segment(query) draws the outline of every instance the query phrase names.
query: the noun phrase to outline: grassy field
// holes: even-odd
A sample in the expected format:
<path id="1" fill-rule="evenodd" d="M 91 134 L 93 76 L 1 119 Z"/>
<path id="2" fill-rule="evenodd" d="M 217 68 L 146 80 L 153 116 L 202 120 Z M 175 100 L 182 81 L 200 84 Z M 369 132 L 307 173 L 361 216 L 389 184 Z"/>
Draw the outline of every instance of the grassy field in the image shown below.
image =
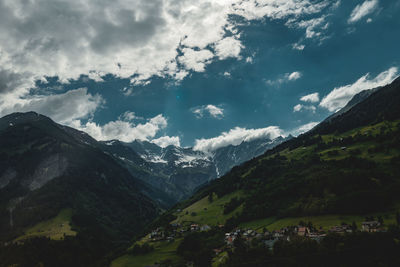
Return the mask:
<path id="1" fill-rule="evenodd" d="M 212 265 L 212 267 L 217 267 L 222 265 L 227 260 L 228 256 L 228 252 L 225 251 L 221 253 L 220 254 L 213 258 Z"/>
<path id="2" fill-rule="evenodd" d="M 147 254 L 141 255 L 131 255 L 127 254 L 117 259 L 112 262 L 111 267 L 141 267 L 154 264 L 161 261 L 170 260 L 173 262 L 178 262 L 182 259 L 176 254 L 176 250 L 181 240 L 178 239 L 174 242 L 170 243 L 166 242 L 155 242 L 149 243 L 156 249 L 152 252 Z"/>
<path id="3" fill-rule="evenodd" d="M 263 219 L 247 222 L 240 225 L 240 227 L 253 229 L 260 232 L 262 231 L 265 226 L 269 231 L 278 230 L 287 226 L 291 226 L 298 225 L 299 221 L 308 222 L 312 222 L 314 226 L 318 228 L 322 227 L 324 230 L 328 230 L 333 226 L 339 226 L 343 222 L 350 224 L 354 221 L 359 229 L 361 229 L 361 223 L 366 220 L 364 216 L 340 215 L 324 215 L 320 216 L 293 217 L 291 217 L 282 219 L 270 218 Z M 396 222 L 394 210 L 393 212 L 371 214 L 367 216 L 374 216 L 375 218 L 380 215 L 384 220 L 384 224 L 388 225 L 397 223 Z"/>
<path id="4" fill-rule="evenodd" d="M 76 232 L 72 230 L 70 225 L 72 213 L 72 209 L 63 209 L 57 216 L 49 220 L 41 222 L 32 227 L 25 230 L 25 234 L 19 237 L 14 241 L 19 241 L 30 238 L 35 237 L 48 237 L 54 240 L 59 240 L 63 239 L 64 235 L 69 236 L 75 236 Z"/>
<path id="5" fill-rule="evenodd" d="M 200 225 L 206 225 L 215 226 L 219 224 L 224 224 L 226 220 L 232 216 L 233 214 L 241 211 L 241 207 L 239 207 L 234 211 L 229 214 L 224 215 L 223 213 L 224 205 L 234 197 L 240 197 L 244 194 L 239 191 L 219 198 L 214 194 L 212 203 L 206 197 L 196 202 L 179 212 L 174 213 L 178 218 L 170 223 L 179 223 L 183 225 L 188 225 L 192 223 L 196 223 Z M 157 242 L 149 242 L 149 234 L 144 237 L 136 243 L 141 245 L 145 243 L 152 245 L 156 249 L 152 252 L 144 255 L 131 255 L 127 254 L 113 261 L 110 267 L 140 267 L 149 265 L 166 260 L 171 260 L 175 262 L 182 260 L 175 252 L 181 241 L 179 239 L 172 243 L 169 243 L 165 241 Z M 216 264 L 224 258 L 218 258 Z"/>
<path id="6" fill-rule="evenodd" d="M 227 203 L 234 197 L 240 197 L 244 194 L 240 191 L 218 198 L 214 193 L 213 201 L 211 202 L 205 197 L 179 212 L 175 214 L 178 218 L 172 223 L 180 223 L 186 225 L 192 223 L 196 223 L 202 225 L 207 224 L 213 226 L 220 224 L 224 224 L 227 219 L 233 216 L 233 214 L 240 212 L 242 207 L 237 208 L 237 209 L 230 213 L 225 215 L 223 214 L 224 206 Z"/>

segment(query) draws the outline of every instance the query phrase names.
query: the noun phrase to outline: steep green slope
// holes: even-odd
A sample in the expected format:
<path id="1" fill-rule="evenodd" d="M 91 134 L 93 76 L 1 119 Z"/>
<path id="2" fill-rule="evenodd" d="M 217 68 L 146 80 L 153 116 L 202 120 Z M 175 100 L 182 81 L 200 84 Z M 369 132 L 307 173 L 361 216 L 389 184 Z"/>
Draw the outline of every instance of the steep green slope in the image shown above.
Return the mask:
<path id="1" fill-rule="evenodd" d="M 129 241 L 131 237 L 139 232 L 153 219 L 158 215 L 160 209 L 157 204 L 148 197 L 151 188 L 133 177 L 111 157 L 98 148 L 95 141 L 82 132 L 65 130 L 66 128 L 55 123 L 48 118 L 32 112 L 33 113 L 15 113 L 0 119 L 0 247 L 5 243 L 10 250 L 10 241 L 15 240 L 26 242 L 26 238 L 43 236 L 58 239 L 68 236 L 73 236 L 65 244 L 72 244 L 76 247 L 82 245 L 80 252 L 90 254 L 88 248 L 94 255 L 99 254 L 103 255 L 111 249 Z M 1 267 L 3 262 L 18 263 L 22 257 L 12 254 L 24 249 L 22 244 L 6 254 L 0 249 L 0 257 L 5 257 L 0 263 Z M 59 220 L 60 211 L 69 210 L 68 216 L 62 216 L 65 220 Z M 41 261 L 45 262 L 46 258 L 32 259 L 32 261 Z M 73 250 L 66 250 L 59 253 L 72 253 Z M 94 258 L 88 260 L 95 264 Z M 79 263 L 79 255 L 75 260 Z M 95 256 L 96 260 L 102 257 Z"/>

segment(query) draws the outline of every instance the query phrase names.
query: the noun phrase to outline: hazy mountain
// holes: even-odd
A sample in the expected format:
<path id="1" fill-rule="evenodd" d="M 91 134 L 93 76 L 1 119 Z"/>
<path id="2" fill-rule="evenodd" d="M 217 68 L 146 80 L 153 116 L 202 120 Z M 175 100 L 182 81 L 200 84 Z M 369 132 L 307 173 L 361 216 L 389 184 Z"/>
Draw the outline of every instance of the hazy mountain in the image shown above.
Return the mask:
<path id="1" fill-rule="evenodd" d="M 273 140 L 262 138 L 256 139 L 249 142 L 243 142 L 236 146 L 231 145 L 220 148 L 212 153 L 206 153 L 188 148 L 173 146 L 162 148 L 150 142 L 137 140 L 131 143 L 125 143 L 115 140 L 102 142 L 102 149 L 113 155 L 117 160 L 130 170 L 132 174 L 155 187 L 165 192 L 176 201 L 189 197 L 198 187 L 228 172 L 231 168 L 263 153 L 267 150 L 283 142 L 286 138 L 280 137 Z"/>

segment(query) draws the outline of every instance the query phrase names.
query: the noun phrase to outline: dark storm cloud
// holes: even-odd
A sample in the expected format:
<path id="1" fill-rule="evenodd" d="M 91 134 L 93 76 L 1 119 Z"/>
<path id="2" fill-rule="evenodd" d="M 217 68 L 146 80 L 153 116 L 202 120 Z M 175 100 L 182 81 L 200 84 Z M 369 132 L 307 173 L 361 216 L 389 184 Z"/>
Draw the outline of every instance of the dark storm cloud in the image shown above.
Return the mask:
<path id="1" fill-rule="evenodd" d="M 5 70 L 1 70 L 0 68 L 0 94 L 12 92 L 14 90 L 24 84 L 24 80 L 26 77 L 25 75 L 12 72 Z"/>
<path id="2" fill-rule="evenodd" d="M 52 51 L 57 52 L 61 50 L 69 56 L 73 56 L 76 43 L 81 43 L 83 47 L 90 47 L 99 54 L 112 49 L 118 49 L 126 45 L 137 46 L 147 42 L 165 23 L 161 13 L 163 5 L 161 0 L 131 2 L 129 6 L 117 3 L 111 7 L 106 1 L 90 1 L 86 2 L 76 1 L 54 1 L 43 0 L 39 1 L 16 1 L 6 6 L 0 2 L 0 32 L 4 33 L 2 43 L 7 43 L 5 36 L 9 38 L 9 46 L 13 42 L 24 43 L 24 50 L 28 53 L 42 53 Z M 23 60 L 18 54 L 14 59 Z M 10 32 L 10 28 L 15 29 Z"/>

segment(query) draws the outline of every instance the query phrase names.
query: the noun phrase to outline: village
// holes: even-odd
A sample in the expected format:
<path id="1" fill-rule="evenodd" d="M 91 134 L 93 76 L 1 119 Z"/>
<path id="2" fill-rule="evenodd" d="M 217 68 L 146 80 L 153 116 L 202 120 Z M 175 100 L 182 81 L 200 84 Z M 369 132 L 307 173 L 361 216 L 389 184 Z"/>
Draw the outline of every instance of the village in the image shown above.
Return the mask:
<path id="1" fill-rule="evenodd" d="M 317 228 L 313 226 L 311 222 L 305 223 L 300 221 L 298 225 L 285 227 L 278 230 L 268 231 L 265 227 L 261 230 L 257 230 L 246 228 L 242 228 L 238 227 L 231 231 L 225 233 L 224 238 L 224 246 L 213 249 L 216 255 L 234 248 L 235 240 L 240 238 L 249 244 L 249 245 L 255 240 L 263 242 L 265 246 L 272 250 L 275 243 L 280 240 L 284 240 L 288 241 L 298 236 L 311 239 L 319 242 L 329 234 L 349 234 L 356 231 L 369 232 L 385 232 L 386 230 L 381 222 L 372 219 L 372 220 L 365 221 L 361 223 L 361 229 L 357 229 L 356 223 L 351 224 L 343 223 L 341 225 L 333 226 L 329 229 L 325 230 L 321 227 Z M 223 225 L 212 226 L 195 224 L 195 223 L 185 226 L 178 223 L 173 223 L 168 226 L 168 230 L 162 227 L 153 230 L 147 237 L 147 242 L 157 242 L 161 241 L 170 242 L 174 242 L 175 240 L 183 237 L 189 233 L 196 232 L 201 232 L 208 231 L 212 229 L 216 229 L 223 230 L 225 226 Z"/>

